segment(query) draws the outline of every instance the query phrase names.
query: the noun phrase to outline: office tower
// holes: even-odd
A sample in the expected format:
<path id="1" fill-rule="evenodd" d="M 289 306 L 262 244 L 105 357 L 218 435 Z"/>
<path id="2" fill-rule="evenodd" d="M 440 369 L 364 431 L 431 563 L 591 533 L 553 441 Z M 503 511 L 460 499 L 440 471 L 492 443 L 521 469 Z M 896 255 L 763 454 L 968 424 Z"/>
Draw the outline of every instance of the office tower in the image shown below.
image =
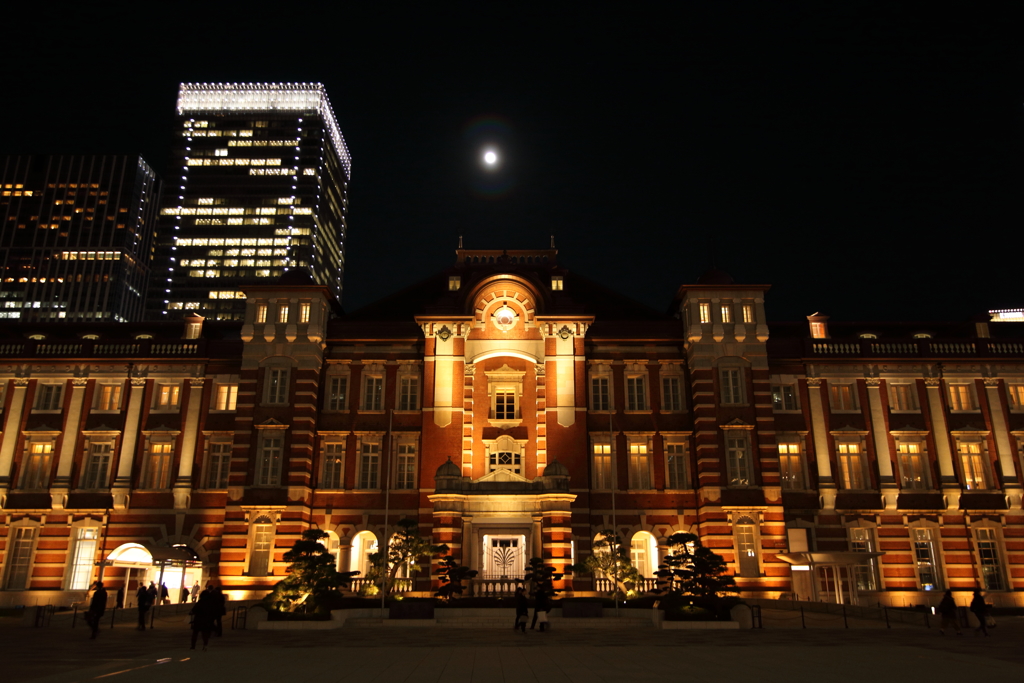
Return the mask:
<path id="1" fill-rule="evenodd" d="M 153 282 L 149 292 L 150 318 L 172 319 L 191 309 L 208 318 L 224 320 L 241 319 L 246 304 L 242 286 L 276 281 L 287 270 L 302 270 L 340 299 L 343 277 L 350 156 L 322 84 L 277 83 L 269 84 L 236 83 L 232 84 L 182 84 L 179 89 L 170 176 L 161 209 Z"/>
<path id="2" fill-rule="evenodd" d="M 141 157 L 133 156 L 7 156 L 0 159 L 0 318 L 28 320 L 96 320 L 120 322 L 142 320 L 151 248 L 157 213 L 159 186 L 155 173 Z"/>

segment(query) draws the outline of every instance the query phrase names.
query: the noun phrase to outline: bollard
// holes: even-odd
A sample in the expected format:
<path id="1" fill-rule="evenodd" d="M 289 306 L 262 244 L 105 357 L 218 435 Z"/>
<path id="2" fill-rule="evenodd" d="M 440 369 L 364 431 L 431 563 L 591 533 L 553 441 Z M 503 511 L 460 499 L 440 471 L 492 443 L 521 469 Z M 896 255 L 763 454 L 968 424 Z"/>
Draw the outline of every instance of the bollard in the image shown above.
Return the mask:
<path id="1" fill-rule="evenodd" d="M 886 627 L 891 629 L 887 607 L 883 609 L 885 617 Z"/>

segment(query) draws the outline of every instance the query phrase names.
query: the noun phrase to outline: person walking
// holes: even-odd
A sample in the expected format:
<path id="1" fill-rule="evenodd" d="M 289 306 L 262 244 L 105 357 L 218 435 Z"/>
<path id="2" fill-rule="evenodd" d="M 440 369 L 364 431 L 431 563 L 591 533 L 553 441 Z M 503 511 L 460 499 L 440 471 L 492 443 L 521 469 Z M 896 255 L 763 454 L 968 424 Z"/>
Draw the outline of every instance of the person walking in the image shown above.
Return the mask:
<path id="1" fill-rule="evenodd" d="M 100 623 L 102 617 L 105 611 L 107 600 L 107 593 L 102 582 L 95 582 L 95 590 L 90 601 L 89 609 L 86 614 L 86 620 L 92 631 L 91 639 L 96 639 L 99 633 Z"/>
<path id="2" fill-rule="evenodd" d="M 160 600 L 160 604 L 164 605 L 169 604 L 169 591 L 165 583 L 161 585 L 159 590 Z"/>
<path id="3" fill-rule="evenodd" d="M 122 586 L 117 589 L 115 608 L 124 608 L 125 592 L 125 588 L 126 587 Z"/>
<path id="4" fill-rule="evenodd" d="M 191 600 L 194 604 L 198 600 L 200 593 L 200 585 L 198 581 L 196 581 L 193 586 L 191 590 Z"/>
<path id="5" fill-rule="evenodd" d="M 937 610 L 941 618 L 939 633 L 945 636 L 945 628 L 952 623 L 957 635 L 963 635 L 958 622 L 957 613 L 957 606 L 952 594 L 952 590 L 947 589 L 937 608 Z"/>
<path id="6" fill-rule="evenodd" d="M 529 608 L 528 601 L 522 586 L 516 588 L 515 595 L 514 594 L 516 613 L 516 620 L 514 628 L 520 630 L 525 636 L 526 624 L 529 614 Z"/>
<path id="7" fill-rule="evenodd" d="M 982 595 L 980 590 L 974 590 L 972 600 L 969 606 L 970 611 L 978 618 L 979 625 L 975 630 L 975 637 L 982 633 L 987 637 L 990 635 L 987 628 L 987 617 L 988 607 Z"/>
<path id="8" fill-rule="evenodd" d="M 190 595 L 188 587 L 184 587 L 181 589 L 180 600 L 180 604 L 184 604 L 188 602 L 189 596 Z"/>
<path id="9" fill-rule="evenodd" d="M 146 625 L 145 623 L 147 614 L 152 605 L 152 596 L 150 590 L 143 581 L 139 581 L 139 587 L 137 591 L 136 596 L 138 615 L 138 623 L 137 630 L 142 631 L 146 630 Z"/>
<path id="10" fill-rule="evenodd" d="M 219 608 L 213 591 L 207 590 L 202 593 L 190 612 L 192 619 L 191 649 L 195 650 L 198 637 L 201 633 L 203 641 L 203 651 L 207 649 L 211 633 L 214 629 L 215 622 Z"/>
<path id="11" fill-rule="evenodd" d="M 540 632 L 550 629 L 549 615 L 551 604 L 550 596 L 547 591 L 542 590 L 538 593 L 535 604 L 534 621 L 538 621 L 539 615 Z"/>
<path id="12" fill-rule="evenodd" d="M 227 614 L 226 605 L 226 597 L 219 586 L 215 585 L 210 590 L 214 603 L 214 632 L 220 638 L 223 634 L 222 617 Z"/>

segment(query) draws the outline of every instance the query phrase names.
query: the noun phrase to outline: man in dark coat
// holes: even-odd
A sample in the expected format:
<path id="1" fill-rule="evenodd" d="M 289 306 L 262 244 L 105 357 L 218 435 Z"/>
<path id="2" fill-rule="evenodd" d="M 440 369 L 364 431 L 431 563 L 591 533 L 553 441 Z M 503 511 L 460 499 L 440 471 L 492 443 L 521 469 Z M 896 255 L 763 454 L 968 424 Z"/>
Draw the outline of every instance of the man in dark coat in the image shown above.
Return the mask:
<path id="1" fill-rule="evenodd" d="M 190 612 L 192 619 L 191 649 L 195 649 L 198 636 L 202 635 L 204 652 L 207 648 L 211 633 L 214 628 L 215 621 L 218 617 L 220 607 L 214 592 L 210 589 L 201 593 L 198 600 Z"/>
<path id="2" fill-rule="evenodd" d="M 527 598 L 522 587 L 517 587 L 514 595 L 516 612 L 516 620 L 514 628 L 520 630 L 525 636 L 526 622 L 528 618 L 529 607 Z"/>
<path id="3" fill-rule="evenodd" d="M 138 623 L 137 630 L 143 631 L 147 629 L 145 622 L 147 614 L 152 605 L 153 596 L 143 581 L 140 581 L 138 590 L 136 594 L 136 600 L 138 612 Z"/>
<path id="4" fill-rule="evenodd" d="M 101 582 L 96 582 L 95 587 L 95 591 L 90 602 L 89 608 L 86 614 L 86 620 L 92 631 L 91 639 L 95 639 L 98 635 L 99 631 L 100 621 L 105 611 L 107 600 L 107 593 Z"/>
<path id="5" fill-rule="evenodd" d="M 975 636 L 982 632 L 987 638 L 989 635 L 987 627 L 987 618 L 988 606 L 983 597 L 980 590 L 974 590 L 972 601 L 969 606 L 970 611 L 978 618 L 979 625 L 975 630 Z"/>
<path id="6" fill-rule="evenodd" d="M 223 635 L 222 617 L 227 614 L 226 605 L 226 597 L 219 586 L 215 585 L 209 591 L 214 601 L 215 608 L 214 631 L 218 637 Z"/>
<path id="7" fill-rule="evenodd" d="M 944 635 L 946 627 L 951 624 L 956 630 L 957 635 L 962 635 L 957 616 L 957 606 L 952 594 L 952 590 L 946 590 L 944 596 L 938 605 L 937 610 L 941 618 L 940 629 L 939 628 L 940 635 Z"/>

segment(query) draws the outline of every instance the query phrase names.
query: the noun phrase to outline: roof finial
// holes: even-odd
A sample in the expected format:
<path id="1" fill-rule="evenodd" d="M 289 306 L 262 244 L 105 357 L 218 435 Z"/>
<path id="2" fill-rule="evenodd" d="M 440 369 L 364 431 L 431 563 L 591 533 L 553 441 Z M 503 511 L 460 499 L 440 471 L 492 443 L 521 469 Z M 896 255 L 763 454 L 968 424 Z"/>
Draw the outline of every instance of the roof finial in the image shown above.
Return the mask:
<path id="1" fill-rule="evenodd" d="M 463 249 L 463 236 L 459 234 L 458 243 L 458 247 L 459 249 Z"/>
<path id="2" fill-rule="evenodd" d="M 551 250 L 556 248 L 555 243 L 555 239 L 554 235 L 550 235 L 550 246 Z"/>

